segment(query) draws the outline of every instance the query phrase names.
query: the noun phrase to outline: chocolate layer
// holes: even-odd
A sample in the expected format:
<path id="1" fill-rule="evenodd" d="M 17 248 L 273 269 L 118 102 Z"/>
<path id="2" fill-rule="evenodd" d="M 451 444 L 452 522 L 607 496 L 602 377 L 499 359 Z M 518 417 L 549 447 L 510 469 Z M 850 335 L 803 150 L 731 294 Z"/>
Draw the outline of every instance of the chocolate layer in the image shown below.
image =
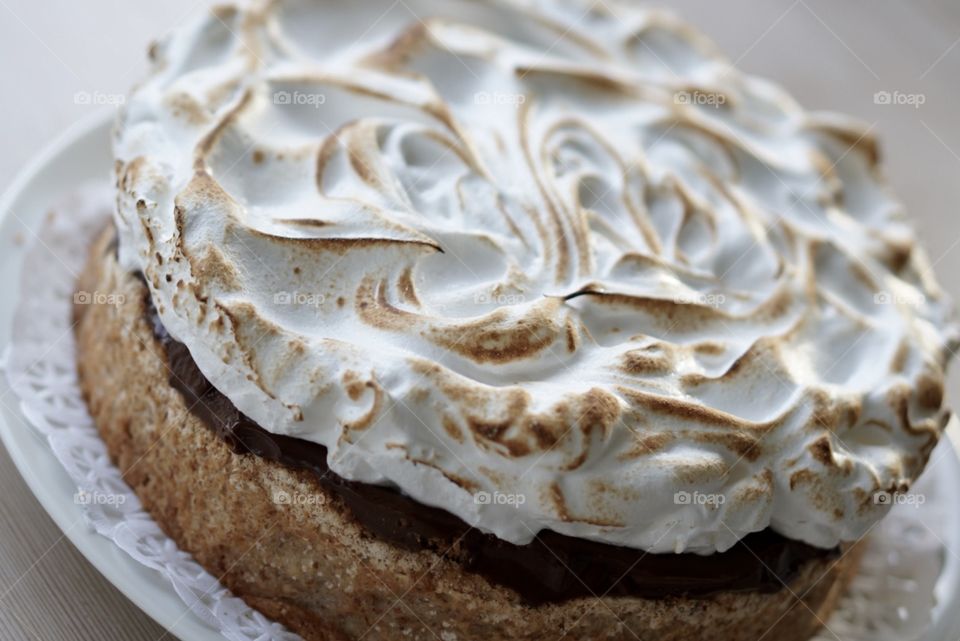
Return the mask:
<path id="1" fill-rule="evenodd" d="M 171 384 L 183 395 L 191 412 L 219 435 L 238 454 L 251 454 L 295 468 L 310 470 L 324 490 L 337 498 L 372 536 L 410 550 L 429 548 L 460 563 L 467 571 L 479 573 L 492 582 L 514 590 L 531 606 L 592 595 L 629 596 L 656 598 L 672 596 L 703 597 L 723 591 L 775 592 L 791 581 L 806 561 L 839 555 L 839 548 L 825 550 L 783 537 L 769 529 L 749 535 L 726 552 L 705 556 L 694 554 L 648 554 L 640 550 L 580 539 L 542 530 L 529 545 L 514 545 L 473 528 L 451 513 L 418 502 L 394 488 L 365 484 L 342 479 L 328 468 L 326 447 L 308 441 L 269 433 L 243 414 L 203 376 L 186 347 L 168 336 L 148 298 L 148 318 L 167 354 Z"/>

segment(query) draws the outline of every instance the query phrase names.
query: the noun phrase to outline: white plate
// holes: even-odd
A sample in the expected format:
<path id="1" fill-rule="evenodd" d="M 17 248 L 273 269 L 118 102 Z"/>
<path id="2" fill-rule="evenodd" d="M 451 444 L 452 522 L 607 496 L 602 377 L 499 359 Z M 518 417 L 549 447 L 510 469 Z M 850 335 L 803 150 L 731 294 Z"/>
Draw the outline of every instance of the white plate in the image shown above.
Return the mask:
<path id="1" fill-rule="evenodd" d="M 73 499 L 77 487 L 49 448 L 43 437 L 30 427 L 22 414 L 10 410 L 5 403 L 0 412 L 0 435 L 14 463 L 42 506 L 78 550 L 121 592 L 162 626 L 184 641 L 224 641 L 222 636 L 189 612 L 171 585 L 158 573 L 138 563 L 110 541 L 85 524 L 81 508 Z M 93 180 L 109 180 L 112 166 L 109 137 L 113 114 L 100 112 L 77 123 L 41 152 L 18 177 L 0 200 L 0 299 L 0 354 L 5 350 L 10 339 L 14 307 L 18 294 L 22 259 L 32 232 L 36 230 L 52 204 L 84 183 Z"/>
<path id="2" fill-rule="evenodd" d="M 179 638 L 191 641 L 222 641 L 223 637 L 190 612 L 169 583 L 158 573 L 136 562 L 112 542 L 85 525 L 81 508 L 73 500 L 76 487 L 43 438 L 29 426 L 23 415 L 4 406 L 0 411 L 0 436 L 16 466 L 41 504 L 76 547 L 104 576 L 141 609 Z M 33 230 L 37 229 L 51 204 L 90 180 L 108 180 L 112 163 L 109 141 L 112 113 L 101 113 L 78 123 L 42 152 L 22 173 L 0 201 L 0 300 L 7 302 L 0 310 L 0 354 L 5 350 L 9 341 L 23 257 Z M 960 557 L 948 552 L 944 561 L 944 570 L 937 587 L 937 604 L 933 613 L 933 623 L 923 641 L 955 641 L 960 632 Z M 936 466 L 935 482 L 943 488 L 960 488 L 960 423 L 955 418 L 948 429 L 948 436 L 934 455 L 944 457 Z M 946 530 L 953 538 L 943 542 L 946 549 L 960 553 L 960 496 L 954 497 L 958 507 L 950 512 Z"/>

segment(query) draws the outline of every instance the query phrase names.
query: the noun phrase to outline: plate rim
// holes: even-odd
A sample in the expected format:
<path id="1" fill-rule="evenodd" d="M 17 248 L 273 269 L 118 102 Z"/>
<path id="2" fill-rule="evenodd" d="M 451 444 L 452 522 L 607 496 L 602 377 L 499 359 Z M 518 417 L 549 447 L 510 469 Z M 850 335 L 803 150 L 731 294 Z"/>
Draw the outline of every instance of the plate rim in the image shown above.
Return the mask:
<path id="1" fill-rule="evenodd" d="M 183 641 L 216 641 L 224 638 L 218 629 L 210 626 L 183 602 L 172 583 L 158 571 L 136 561 L 110 539 L 96 532 L 88 523 L 83 511 L 64 490 L 76 486 L 50 448 L 48 441 L 35 430 L 23 412 L 19 396 L 13 393 L 14 408 L 5 407 L 0 414 L 0 438 L 21 477 L 35 498 L 63 535 L 104 578 L 142 612 L 146 614 L 165 630 Z M 36 189 L 46 174 L 56 174 L 55 162 L 81 146 L 95 144 L 98 137 L 108 144 L 111 129 L 116 116 L 116 110 L 107 108 L 93 112 L 73 123 L 40 149 L 14 177 L 0 197 L 0 237 L 4 236 L 14 205 Z M 53 465 L 55 478 L 40 478 L 35 470 L 39 462 L 45 469 Z M 3 352 L 9 345 L 11 336 L 6 331 L 2 337 Z M 36 222 L 33 215 L 27 215 L 21 223 L 30 225 Z M 9 286 L 20 287 L 18 273 Z M 15 251 L 14 262 L 22 260 L 22 251 Z M 10 389 L 9 382 L 4 374 L 3 387 Z M 13 316 L 16 304 L 4 313 Z M 65 188 L 75 185 L 68 180 Z"/>

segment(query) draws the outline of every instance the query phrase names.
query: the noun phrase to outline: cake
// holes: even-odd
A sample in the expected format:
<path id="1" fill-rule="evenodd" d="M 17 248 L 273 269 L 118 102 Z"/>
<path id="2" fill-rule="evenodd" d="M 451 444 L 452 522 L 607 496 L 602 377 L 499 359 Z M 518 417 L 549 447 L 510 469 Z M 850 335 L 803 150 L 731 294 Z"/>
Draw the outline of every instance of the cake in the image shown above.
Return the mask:
<path id="1" fill-rule="evenodd" d="M 777 86 L 739 72 L 703 37 L 670 13 L 626 6 L 515 0 L 383 2 L 277 0 L 219 7 L 151 48 L 152 72 L 128 97 L 114 132 L 117 211 L 93 247 L 77 289 L 117 293 L 126 304 L 77 306 L 78 370 L 89 409 L 117 465 L 160 527 L 238 596 L 307 639 L 483 639 L 804 640 L 824 624 L 854 574 L 865 536 L 920 475 L 945 425 L 944 370 L 958 335 L 952 310 L 881 172 L 878 147 L 865 126 L 844 116 L 805 111 Z"/>

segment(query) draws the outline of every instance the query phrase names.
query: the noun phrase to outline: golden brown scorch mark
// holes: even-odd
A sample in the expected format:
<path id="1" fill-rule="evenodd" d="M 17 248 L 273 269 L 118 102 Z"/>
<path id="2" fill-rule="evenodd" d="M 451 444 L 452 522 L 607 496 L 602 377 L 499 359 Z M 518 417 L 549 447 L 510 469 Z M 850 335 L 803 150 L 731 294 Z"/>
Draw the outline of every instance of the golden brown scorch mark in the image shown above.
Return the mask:
<path id="1" fill-rule="evenodd" d="M 530 310 L 521 318 L 511 318 L 507 309 L 501 308 L 478 320 L 456 325 L 429 328 L 425 334 L 438 345 L 478 363 L 506 363 L 533 357 L 567 336 L 565 325 L 558 322 L 553 313 L 552 303 L 547 304 L 551 306 L 541 306 Z"/>
<path id="2" fill-rule="evenodd" d="M 356 419 L 344 424 L 344 430 L 350 431 L 364 430 L 372 425 L 377 419 L 382 410 L 385 393 L 381 387 L 372 378 L 364 380 L 362 376 L 356 372 L 349 370 L 343 374 L 342 385 L 348 396 L 354 403 L 359 402 L 364 395 L 371 391 L 373 399 L 367 412 Z"/>
<path id="3" fill-rule="evenodd" d="M 419 306 L 420 302 L 417 296 L 412 275 L 412 267 L 408 266 L 402 271 L 398 281 L 397 288 L 402 298 L 408 303 L 415 306 Z"/>

